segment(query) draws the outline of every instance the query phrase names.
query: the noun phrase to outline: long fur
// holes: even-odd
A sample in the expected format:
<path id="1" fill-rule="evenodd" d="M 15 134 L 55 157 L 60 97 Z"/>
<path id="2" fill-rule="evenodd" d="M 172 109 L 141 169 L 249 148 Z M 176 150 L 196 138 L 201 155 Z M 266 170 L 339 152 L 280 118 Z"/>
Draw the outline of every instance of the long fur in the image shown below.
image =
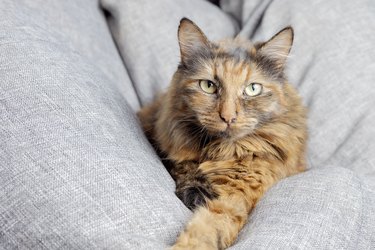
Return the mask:
<path id="1" fill-rule="evenodd" d="M 188 19 L 182 19 L 179 29 L 179 38 L 181 53 L 181 62 L 171 82 L 170 88 L 154 102 L 142 109 L 138 115 L 144 130 L 151 142 L 163 158 L 167 160 L 168 169 L 176 182 L 176 194 L 187 206 L 195 211 L 193 217 L 176 241 L 172 249 L 224 249 L 233 243 L 255 205 L 265 192 L 280 179 L 300 172 L 305 169 L 305 147 L 307 138 L 306 119 L 306 111 L 293 87 L 287 83 L 284 73 L 285 62 L 293 41 L 293 32 L 290 26 L 277 34 L 267 42 L 256 44 L 238 38 L 221 41 L 217 43 L 210 42 L 199 28 Z M 244 94 L 244 88 L 253 82 L 262 84 L 263 90 L 259 96 L 249 97 Z M 214 94 L 206 94 L 199 86 L 200 80 L 209 80 L 216 84 L 218 91 Z"/>

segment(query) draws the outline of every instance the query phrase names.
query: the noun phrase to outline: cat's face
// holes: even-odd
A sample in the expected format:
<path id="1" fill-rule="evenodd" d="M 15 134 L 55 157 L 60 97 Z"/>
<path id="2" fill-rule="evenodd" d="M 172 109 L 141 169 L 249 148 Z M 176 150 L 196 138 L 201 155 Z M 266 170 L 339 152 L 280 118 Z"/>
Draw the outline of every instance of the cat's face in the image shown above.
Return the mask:
<path id="1" fill-rule="evenodd" d="M 285 81 L 283 72 L 284 64 L 292 43 L 293 33 L 291 28 L 284 29 L 266 43 L 255 45 L 248 41 L 237 39 L 224 41 L 217 43 L 210 42 L 196 25 L 187 19 L 182 19 L 179 31 L 179 38 L 181 53 L 181 64 L 178 70 L 181 77 L 177 87 L 179 96 L 189 110 L 188 114 L 193 116 L 198 121 L 199 125 L 212 135 L 230 138 L 240 138 L 251 133 L 258 127 L 272 120 L 283 112 L 283 82 Z"/>

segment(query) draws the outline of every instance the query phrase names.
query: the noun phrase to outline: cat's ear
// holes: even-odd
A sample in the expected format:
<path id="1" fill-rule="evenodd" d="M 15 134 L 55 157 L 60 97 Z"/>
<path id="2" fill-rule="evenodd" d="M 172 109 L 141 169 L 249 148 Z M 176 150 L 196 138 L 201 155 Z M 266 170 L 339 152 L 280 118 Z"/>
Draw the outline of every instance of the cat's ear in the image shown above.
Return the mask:
<path id="1" fill-rule="evenodd" d="M 274 60 L 276 60 L 279 65 L 282 66 L 284 65 L 291 49 L 293 43 L 294 33 L 292 27 L 288 26 L 280 31 L 269 40 L 261 45 L 258 51 L 263 55 Z"/>
<path id="2" fill-rule="evenodd" d="M 195 52 L 201 50 L 199 49 L 204 49 L 209 48 L 210 44 L 209 40 L 207 38 L 200 28 L 196 24 L 190 20 L 186 18 L 182 18 L 178 30 L 178 37 L 180 49 L 181 57 L 181 61 L 184 62 L 187 57 Z"/>

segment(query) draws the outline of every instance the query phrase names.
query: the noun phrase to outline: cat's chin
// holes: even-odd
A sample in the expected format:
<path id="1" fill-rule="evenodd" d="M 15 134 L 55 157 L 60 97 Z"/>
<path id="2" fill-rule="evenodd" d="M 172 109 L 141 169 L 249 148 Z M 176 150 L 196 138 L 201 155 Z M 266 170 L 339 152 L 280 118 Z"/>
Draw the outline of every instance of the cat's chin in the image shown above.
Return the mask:
<path id="1" fill-rule="evenodd" d="M 252 131 L 236 130 L 228 128 L 229 129 L 225 129 L 227 130 L 217 132 L 216 136 L 223 139 L 233 140 L 237 140 L 243 138 L 252 133 Z"/>
<path id="2" fill-rule="evenodd" d="M 241 129 L 236 126 L 228 126 L 227 124 L 224 123 L 220 124 L 215 124 L 215 126 L 213 126 L 208 124 L 202 125 L 211 137 L 216 138 L 232 140 L 237 140 L 242 138 L 245 137 L 253 132 L 253 129 Z"/>

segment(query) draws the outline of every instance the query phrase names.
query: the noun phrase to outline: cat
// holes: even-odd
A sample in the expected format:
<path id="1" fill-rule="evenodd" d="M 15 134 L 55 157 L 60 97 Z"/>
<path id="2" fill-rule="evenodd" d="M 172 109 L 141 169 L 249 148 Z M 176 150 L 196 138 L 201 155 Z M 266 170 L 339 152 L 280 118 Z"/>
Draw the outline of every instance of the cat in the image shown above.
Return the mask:
<path id="1" fill-rule="evenodd" d="M 295 89 L 288 83 L 284 72 L 286 61 L 292 45 L 294 33 L 292 27 L 286 27 L 266 42 L 254 44 L 245 39 L 237 38 L 212 43 L 197 25 L 187 18 L 183 18 L 180 22 L 178 33 L 181 61 L 166 93 L 160 96 L 152 103 L 142 108 L 138 113 L 143 130 L 160 155 L 168 161 L 167 168 L 176 183 L 176 194 L 195 214 L 177 240 L 172 249 L 223 249 L 232 245 L 257 202 L 267 190 L 279 180 L 305 170 L 305 149 L 307 137 L 306 117 L 307 111 Z"/>

